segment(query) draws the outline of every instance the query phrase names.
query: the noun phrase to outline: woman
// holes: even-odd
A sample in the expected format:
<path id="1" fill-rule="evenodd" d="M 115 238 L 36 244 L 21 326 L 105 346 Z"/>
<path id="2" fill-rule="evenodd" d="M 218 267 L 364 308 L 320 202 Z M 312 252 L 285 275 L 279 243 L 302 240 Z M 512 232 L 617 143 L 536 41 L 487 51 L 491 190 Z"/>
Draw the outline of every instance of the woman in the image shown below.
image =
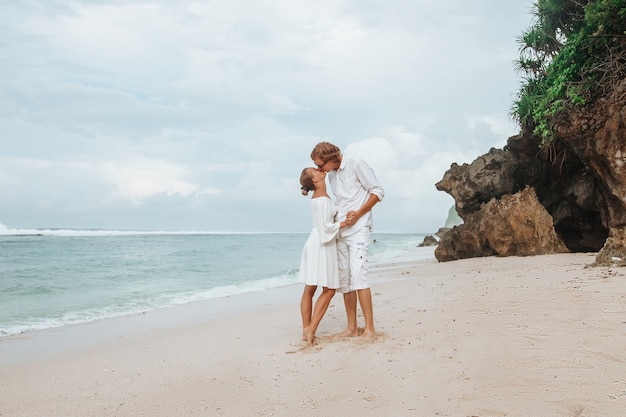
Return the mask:
<path id="1" fill-rule="evenodd" d="M 340 287 L 337 261 L 336 240 L 340 229 L 346 226 L 344 222 L 340 223 L 335 221 L 337 211 L 326 190 L 325 171 L 310 167 L 303 170 L 300 179 L 302 195 L 307 196 L 309 192 L 313 191 L 311 202 L 313 225 L 312 229 L 303 249 L 300 266 L 299 278 L 305 285 L 301 301 L 301 309 L 303 328 L 303 338 L 309 346 L 313 345 L 317 328 L 325 313 L 336 290 Z M 322 286 L 322 294 L 318 297 L 313 310 L 313 297 L 318 286 Z"/>

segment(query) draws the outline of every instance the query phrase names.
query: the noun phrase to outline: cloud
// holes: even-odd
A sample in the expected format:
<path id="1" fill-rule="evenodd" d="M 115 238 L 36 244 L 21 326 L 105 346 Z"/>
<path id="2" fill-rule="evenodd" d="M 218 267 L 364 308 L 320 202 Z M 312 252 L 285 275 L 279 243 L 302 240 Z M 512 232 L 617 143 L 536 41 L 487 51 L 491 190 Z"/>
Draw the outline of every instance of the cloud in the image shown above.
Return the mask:
<path id="1" fill-rule="evenodd" d="M 210 190 L 203 189 L 185 179 L 189 171 L 183 166 L 178 166 L 165 161 L 142 159 L 137 159 L 131 161 L 115 162 L 103 162 L 99 164 L 98 171 L 102 178 L 112 183 L 115 188 L 115 194 L 128 199 L 134 204 L 141 204 L 145 199 L 162 193 L 167 196 L 178 195 L 186 197 L 193 193 L 210 194 L 219 193 L 218 189 Z"/>
<path id="2" fill-rule="evenodd" d="M 436 230 L 443 222 L 453 199 L 433 187 L 453 162 L 467 163 L 493 146 L 503 146 L 516 129 L 507 116 L 518 81 L 512 63 L 517 55 L 516 36 L 530 24 L 530 2 L 519 4 L 494 1 L 310 0 L 296 2 L 284 0 L 214 2 L 147 0 L 120 1 L 32 0 L 28 2 L 4 2 L 0 7 L 3 64 L 0 68 L 0 124 L 2 130 L 0 166 L 1 222 L 11 227 L 100 227 L 183 228 L 243 230 L 250 228 L 272 231 L 309 230 L 309 207 L 299 193 L 298 178 L 301 169 L 312 164 L 308 153 L 318 141 L 327 140 L 339 145 L 346 154 L 360 154 L 373 166 L 387 191 L 386 200 L 375 208 L 378 229 L 402 231 Z"/>

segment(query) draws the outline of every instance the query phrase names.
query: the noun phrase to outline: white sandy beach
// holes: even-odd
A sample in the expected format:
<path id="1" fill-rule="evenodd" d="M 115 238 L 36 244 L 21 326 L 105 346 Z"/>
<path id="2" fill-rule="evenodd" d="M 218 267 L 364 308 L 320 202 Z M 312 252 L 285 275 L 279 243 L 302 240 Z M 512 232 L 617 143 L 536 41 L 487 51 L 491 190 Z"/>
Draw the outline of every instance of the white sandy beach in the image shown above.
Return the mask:
<path id="1" fill-rule="evenodd" d="M 589 266 L 596 254 L 561 254 L 521 258 L 480 258 L 444 263 L 434 261 L 402 263 L 372 270 L 374 307 L 378 336 L 374 341 L 332 337 L 345 326 L 342 297 L 337 295 L 319 329 L 317 346 L 302 347 L 299 308 L 300 286 L 284 288 L 263 294 L 252 294 L 156 311 L 142 315 L 9 337 L 0 339 L 0 417 L 27 417 L 332 416 L 507 416 L 626 417 L 626 269 Z"/>

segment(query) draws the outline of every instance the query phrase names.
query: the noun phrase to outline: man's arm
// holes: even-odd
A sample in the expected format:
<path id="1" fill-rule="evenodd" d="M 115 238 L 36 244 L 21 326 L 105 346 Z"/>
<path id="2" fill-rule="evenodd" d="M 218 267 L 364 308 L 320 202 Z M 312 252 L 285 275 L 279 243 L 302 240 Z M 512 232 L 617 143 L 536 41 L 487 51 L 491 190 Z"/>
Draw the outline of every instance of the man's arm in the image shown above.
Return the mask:
<path id="1" fill-rule="evenodd" d="M 346 224 L 351 225 L 357 222 L 359 218 L 371 210 L 380 200 L 378 196 L 374 194 L 370 194 L 368 199 L 363 206 L 357 210 L 348 212 L 346 218 Z"/>
<path id="2" fill-rule="evenodd" d="M 348 222 L 348 226 L 354 224 L 361 217 L 370 211 L 378 202 L 382 201 L 384 195 L 384 191 L 372 168 L 364 160 L 360 160 L 355 167 L 355 171 L 358 179 L 361 184 L 370 194 L 368 200 L 358 210 L 349 212 L 347 214 L 347 219 L 350 219 L 350 214 L 353 218 Z"/>

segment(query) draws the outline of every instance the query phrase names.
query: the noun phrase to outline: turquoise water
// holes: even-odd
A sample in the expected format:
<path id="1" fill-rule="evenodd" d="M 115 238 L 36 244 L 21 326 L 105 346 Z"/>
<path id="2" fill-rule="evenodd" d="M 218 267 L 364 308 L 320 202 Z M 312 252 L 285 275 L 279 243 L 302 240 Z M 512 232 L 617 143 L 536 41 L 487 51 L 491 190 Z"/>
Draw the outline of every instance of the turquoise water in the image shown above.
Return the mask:
<path id="1" fill-rule="evenodd" d="M 0 337 L 29 331 L 92 321 L 104 318 L 136 313 L 173 305 L 216 298 L 296 284 L 301 250 L 308 233 L 247 234 L 243 233 L 166 233 L 150 232 L 49 230 L 5 231 L 0 236 Z M 415 248 L 423 240 L 424 234 L 374 234 L 369 259 L 373 265 L 415 257 Z"/>

